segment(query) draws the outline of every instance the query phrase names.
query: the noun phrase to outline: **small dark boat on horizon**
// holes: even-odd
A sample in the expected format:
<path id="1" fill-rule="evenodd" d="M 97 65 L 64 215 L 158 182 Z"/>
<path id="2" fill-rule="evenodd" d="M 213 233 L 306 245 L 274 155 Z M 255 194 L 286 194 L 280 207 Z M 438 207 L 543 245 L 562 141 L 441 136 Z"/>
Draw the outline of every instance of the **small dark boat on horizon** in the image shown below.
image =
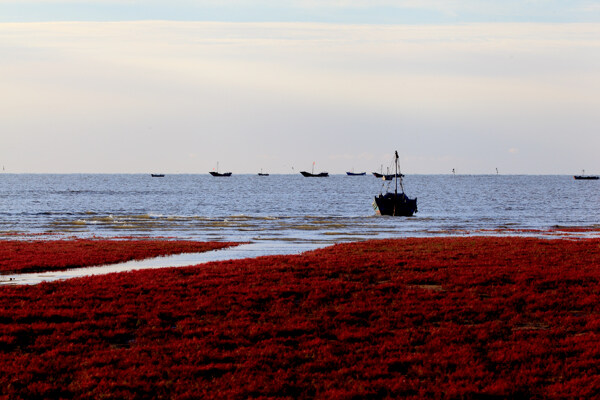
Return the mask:
<path id="1" fill-rule="evenodd" d="M 398 173 L 392 174 L 389 173 L 389 167 L 387 168 L 387 172 L 385 175 L 383 172 L 383 165 L 381 165 L 381 171 L 380 173 L 376 172 L 372 172 L 372 173 L 376 178 L 381 179 L 388 181 L 390 181 L 398 177 L 402 179 L 403 175 Z"/>
<path id="2" fill-rule="evenodd" d="M 395 153 L 395 163 L 396 173 L 391 175 L 395 176 L 395 189 L 394 193 L 388 192 L 375 197 L 373 205 L 377 213 L 381 215 L 398 216 L 411 216 L 418 211 L 417 208 L 417 198 L 411 199 L 404 193 L 404 190 L 402 180 L 403 175 L 399 172 L 399 157 L 397 151 Z M 398 186 L 400 186 L 400 192 L 398 192 Z"/>
<path id="3" fill-rule="evenodd" d="M 151 177 L 163 177 L 166 175 L 162 174 L 151 174 Z"/>
<path id="4" fill-rule="evenodd" d="M 211 171 L 209 172 L 212 176 L 217 177 L 228 177 L 232 175 L 232 173 L 230 172 L 220 173 L 215 171 Z"/>
<path id="5" fill-rule="evenodd" d="M 329 176 L 328 172 L 323 172 L 315 174 L 310 172 L 302 171 L 299 172 L 305 177 L 327 177 Z"/>
<path id="6" fill-rule="evenodd" d="M 313 162 L 312 168 L 311 172 L 304 171 L 300 171 L 301 174 L 305 177 L 327 177 L 329 176 L 328 172 L 323 172 L 315 174 L 314 172 L 314 168 L 315 162 Z"/>
<path id="7" fill-rule="evenodd" d="M 396 177 L 402 178 L 404 175 L 400 174 L 396 175 L 397 174 L 383 174 L 375 172 L 371 173 L 377 178 L 387 180 L 385 181 L 390 181 L 394 179 Z"/>
<path id="8" fill-rule="evenodd" d="M 232 173 L 231 172 L 227 172 L 223 173 L 218 172 L 219 170 L 219 164 L 217 161 L 217 166 L 216 170 L 210 171 L 209 172 L 212 176 L 217 177 L 228 177 L 232 175 Z"/>
<path id="9" fill-rule="evenodd" d="M 585 170 L 582 170 L 582 175 L 574 175 L 574 179 L 577 180 L 596 180 L 600 179 L 600 177 L 595 175 L 585 175 Z"/>
<path id="10" fill-rule="evenodd" d="M 348 171 L 345 173 L 349 176 L 365 176 L 366 174 L 366 172 L 359 172 L 357 173 Z"/>
<path id="11" fill-rule="evenodd" d="M 261 170 L 258 174 L 258 176 L 269 176 L 269 173 L 263 173 L 262 170 L 261 168 Z"/>

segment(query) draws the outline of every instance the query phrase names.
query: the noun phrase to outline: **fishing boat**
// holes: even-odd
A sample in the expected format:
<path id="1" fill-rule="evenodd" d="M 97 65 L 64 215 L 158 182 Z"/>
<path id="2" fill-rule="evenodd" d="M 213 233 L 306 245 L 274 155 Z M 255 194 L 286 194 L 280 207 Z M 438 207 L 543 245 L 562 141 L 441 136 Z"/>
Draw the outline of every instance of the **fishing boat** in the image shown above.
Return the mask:
<path id="1" fill-rule="evenodd" d="M 230 172 L 220 173 L 219 170 L 219 164 L 217 161 L 217 166 L 216 170 L 210 171 L 209 172 L 212 176 L 217 177 L 228 177 L 232 175 L 232 173 Z"/>
<path id="2" fill-rule="evenodd" d="M 329 176 L 328 172 L 323 172 L 315 174 L 313 173 L 311 173 L 304 171 L 299 172 L 305 177 L 327 177 Z"/>
<path id="3" fill-rule="evenodd" d="M 373 171 L 373 175 L 377 178 L 384 179 L 382 180 L 390 181 L 397 177 L 401 178 L 402 177 L 405 175 L 399 174 L 400 175 L 390 174 L 382 174 L 374 172 Z"/>
<path id="4" fill-rule="evenodd" d="M 151 177 L 163 177 L 166 175 L 162 174 L 151 174 Z"/>
<path id="5" fill-rule="evenodd" d="M 305 177 L 327 177 L 329 176 L 328 172 L 322 172 L 315 174 L 314 172 L 314 168 L 315 162 L 313 162 L 312 168 L 311 172 L 304 171 L 300 171 L 301 174 Z"/>
<path id="6" fill-rule="evenodd" d="M 262 170 L 261 168 L 261 170 L 258 174 L 258 176 L 269 176 L 269 173 L 263 173 Z"/>
<path id="7" fill-rule="evenodd" d="M 348 171 L 345 173 L 349 176 L 365 176 L 366 174 L 366 172 L 354 172 L 354 170 L 350 171 Z"/>
<path id="8" fill-rule="evenodd" d="M 600 179 L 600 177 L 595 175 L 585 175 L 585 170 L 582 170 L 582 175 L 576 175 L 575 174 L 574 179 L 579 180 L 596 180 Z"/>
<path id="9" fill-rule="evenodd" d="M 411 216 L 418 211 L 417 208 L 417 198 L 411 199 L 404 193 L 402 178 L 403 176 L 399 171 L 399 157 L 397 151 L 395 153 L 395 170 L 395 189 L 393 193 L 389 191 L 389 184 L 387 193 L 382 193 L 374 198 L 373 206 L 377 214 L 393 216 Z"/>
<path id="10" fill-rule="evenodd" d="M 380 173 L 376 172 L 372 172 L 373 175 L 377 178 L 382 179 L 388 181 L 390 181 L 397 177 L 403 177 L 403 175 L 401 174 L 391 174 L 389 173 L 389 169 L 388 167 L 387 174 L 383 174 L 383 164 L 381 167 L 381 171 Z"/>
<path id="11" fill-rule="evenodd" d="M 216 171 L 211 171 L 209 172 L 212 176 L 217 177 L 228 177 L 232 175 L 232 173 L 230 172 L 220 173 Z"/>

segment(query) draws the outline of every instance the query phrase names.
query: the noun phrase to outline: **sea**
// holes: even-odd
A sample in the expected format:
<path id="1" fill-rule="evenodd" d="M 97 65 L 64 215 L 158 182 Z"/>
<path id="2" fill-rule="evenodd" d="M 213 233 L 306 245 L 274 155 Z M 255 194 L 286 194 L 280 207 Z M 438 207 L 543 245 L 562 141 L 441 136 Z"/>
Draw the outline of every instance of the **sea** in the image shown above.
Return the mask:
<path id="1" fill-rule="evenodd" d="M 275 254 L 289 254 L 342 242 L 373 239 L 459 235 L 506 235 L 562 237 L 567 236 L 592 236 L 600 234 L 600 181 L 580 181 L 566 175 L 408 175 L 402 180 L 405 193 L 418 201 L 418 212 L 412 217 L 377 216 L 373 206 L 374 195 L 395 190 L 395 181 L 384 181 L 371 175 L 359 176 L 333 175 L 323 178 L 306 178 L 299 174 L 260 176 L 252 174 L 235 174 L 230 177 L 214 177 L 208 174 L 167 174 L 163 177 L 153 177 L 149 174 L 14 174 L 2 173 L 0 177 L 0 239 L 37 240 L 64 238 L 160 238 L 242 242 L 248 244 L 238 248 L 235 258 Z M 205 255 L 203 261 L 227 258 L 227 251 L 217 251 L 215 256 Z M 198 260 L 182 260 L 188 264 Z"/>
<path id="2" fill-rule="evenodd" d="M 383 238 L 467 234 L 516 234 L 560 228 L 600 227 L 600 181 L 577 181 L 572 176 L 548 175 L 407 175 L 403 181 L 405 194 L 418 199 L 418 212 L 412 217 L 392 217 L 376 215 L 373 205 L 374 195 L 395 190 L 395 181 L 386 182 L 371 175 L 361 176 L 334 175 L 324 178 L 305 178 L 299 174 L 262 176 L 241 174 L 228 177 L 213 177 L 209 175 L 175 174 L 157 178 L 146 174 L 0 174 L 0 237 L 160 237 L 215 241 L 233 241 L 242 242 L 273 241 L 327 243 Z"/>

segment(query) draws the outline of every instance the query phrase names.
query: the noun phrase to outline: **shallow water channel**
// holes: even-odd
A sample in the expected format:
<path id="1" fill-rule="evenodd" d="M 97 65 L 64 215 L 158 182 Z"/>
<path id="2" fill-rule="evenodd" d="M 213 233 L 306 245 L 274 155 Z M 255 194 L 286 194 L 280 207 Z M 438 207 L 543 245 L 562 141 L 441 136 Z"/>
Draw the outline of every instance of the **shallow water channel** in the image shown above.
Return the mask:
<path id="1" fill-rule="evenodd" d="M 36 284 L 46 281 L 53 281 L 119 272 L 133 271 L 133 270 L 191 266 L 214 261 L 221 261 L 237 259 L 252 258 L 268 255 L 281 255 L 296 254 L 330 245 L 322 243 L 283 242 L 259 242 L 244 244 L 234 247 L 199 253 L 190 253 L 136 260 L 114 264 L 57 271 L 33 273 L 4 275 L 0 275 L 0 285 L 27 285 Z"/>

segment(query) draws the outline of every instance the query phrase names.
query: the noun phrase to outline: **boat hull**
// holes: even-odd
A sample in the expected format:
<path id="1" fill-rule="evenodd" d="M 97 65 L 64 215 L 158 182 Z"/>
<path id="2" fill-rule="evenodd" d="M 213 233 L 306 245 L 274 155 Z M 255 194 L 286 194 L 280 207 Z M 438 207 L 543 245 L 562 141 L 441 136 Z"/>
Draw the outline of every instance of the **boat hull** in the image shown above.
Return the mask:
<path id="1" fill-rule="evenodd" d="M 231 172 L 221 173 L 213 171 L 208 172 L 213 176 L 216 177 L 228 177 L 232 175 L 232 173 Z"/>
<path id="2" fill-rule="evenodd" d="M 574 176 L 574 179 L 579 180 L 596 180 L 600 179 L 600 177 L 598 176 L 592 176 L 588 175 L 582 176 L 576 176 L 578 175 Z"/>
<path id="3" fill-rule="evenodd" d="M 305 177 L 327 177 L 330 175 L 326 172 L 322 172 L 317 174 L 311 173 L 304 171 L 299 172 Z"/>
<path id="4" fill-rule="evenodd" d="M 387 181 L 391 181 L 392 180 L 396 177 L 401 178 L 405 176 L 402 174 L 396 174 L 398 175 L 392 174 L 383 174 L 375 172 L 371 173 L 377 178 L 383 179 Z"/>
<path id="5" fill-rule="evenodd" d="M 417 199 L 411 199 L 403 193 L 387 193 L 384 195 L 375 196 L 375 204 L 376 210 L 380 215 L 397 216 L 413 216 L 417 211 Z"/>
<path id="6" fill-rule="evenodd" d="M 366 174 L 366 172 L 355 173 L 353 172 L 347 172 L 345 173 L 349 176 L 365 176 Z"/>

